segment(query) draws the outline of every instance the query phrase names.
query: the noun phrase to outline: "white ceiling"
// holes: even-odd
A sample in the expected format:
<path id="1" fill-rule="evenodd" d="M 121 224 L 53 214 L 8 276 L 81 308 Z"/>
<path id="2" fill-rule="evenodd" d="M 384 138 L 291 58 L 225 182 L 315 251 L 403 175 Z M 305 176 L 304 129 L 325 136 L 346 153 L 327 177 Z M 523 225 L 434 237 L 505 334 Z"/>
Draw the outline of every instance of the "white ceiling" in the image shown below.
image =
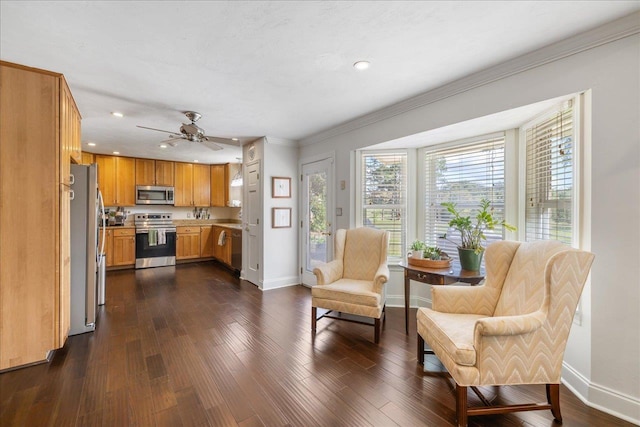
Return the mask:
<path id="1" fill-rule="evenodd" d="M 241 155 L 239 147 L 228 146 L 217 152 L 186 141 L 178 148 L 159 149 L 159 143 L 167 134 L 135 128 L 137 124 L 176 132 L 184 118 L 181 111 L 194 110 L 204 115 L 198 123 L 210 135 L 240 138 L 244 142 L 263 135 L 299 140 L 470 74 L 639 10 L 639 1 L 561 1 L 517 2 L 451 1 L 429 2 L 373 1 L 206 2 L 168 1 L 16 2 L 0 1 L 0 59 L 63 73 L 67 79 L 83 117 L 83 150 L 106 153 L 118 150 L 123 155 L 212 163 L 233 161 Z M 372 62 L 369 71 L 356 71 L 351 65 L 361 58 Z M 120 110 L 126 116 L 119 120 L 109 113 Z M 95 142 L 97 147 L 87 148 L 87 142 Z"/>

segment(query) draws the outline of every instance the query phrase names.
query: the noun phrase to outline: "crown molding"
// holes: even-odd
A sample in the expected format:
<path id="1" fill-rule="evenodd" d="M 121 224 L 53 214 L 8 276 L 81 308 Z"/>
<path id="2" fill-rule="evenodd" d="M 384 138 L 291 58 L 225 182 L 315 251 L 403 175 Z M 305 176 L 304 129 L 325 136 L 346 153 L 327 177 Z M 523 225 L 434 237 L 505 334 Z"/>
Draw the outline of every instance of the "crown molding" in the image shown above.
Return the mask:
<path id="1" fill-rule="evenodd" d="M 282 145 L 292 147 L 298 147 L 299 145 L 298 141 L 282 138 L 267 136 L 265 136 L 264 139 L 266 143 L 277 145 Z"/>
<path id="2" fill-rule="evenodd" d="M 360 117 L 350 120 L 332 128 L 311 135 L 300 140 L 299 145 L 304 146 L 320 142 L 339 135 L 352 131 L 441 100 L 473 89 L 581 52 L 640 33 L 640 12 L 636 12 L 624 17 L 550 45 L 541 48 L 462 78 L 429 91 Z"/>

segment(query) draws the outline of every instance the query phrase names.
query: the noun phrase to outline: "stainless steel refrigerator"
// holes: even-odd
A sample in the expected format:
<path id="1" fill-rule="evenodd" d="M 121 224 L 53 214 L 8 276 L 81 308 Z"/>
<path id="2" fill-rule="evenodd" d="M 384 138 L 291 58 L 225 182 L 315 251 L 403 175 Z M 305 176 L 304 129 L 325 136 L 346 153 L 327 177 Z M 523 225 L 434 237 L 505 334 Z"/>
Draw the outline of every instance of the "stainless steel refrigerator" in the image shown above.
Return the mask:
<path id="1" fill-rule="evenodd" d="M 74 335 L 95 331 L 98 301 L 100 292 L 98 288 L 100 263 L 104 259 L 100 255 L 102 251 L 98 247 L 99 222 L 103 217 L 104 208 L 97 184 L 97 164 L 87 165 L 71 165 L 72 182 L 71 186 L 70 239 L 71 270 L 70 309 L 70 330 L 69 335 Z"/>

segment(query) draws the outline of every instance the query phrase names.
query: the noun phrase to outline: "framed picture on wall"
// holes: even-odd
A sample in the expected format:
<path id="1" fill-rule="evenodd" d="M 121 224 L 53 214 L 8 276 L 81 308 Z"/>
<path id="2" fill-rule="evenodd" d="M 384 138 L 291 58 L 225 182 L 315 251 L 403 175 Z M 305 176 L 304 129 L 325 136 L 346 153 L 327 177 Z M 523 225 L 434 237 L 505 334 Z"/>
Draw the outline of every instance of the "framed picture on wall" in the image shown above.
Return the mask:
<path id="1" fill-rule="evenodd" d="M 291 178 L 285 177 L 272 177 L 272 198 L 291 198 Z"/>
<path id="2" fill-rule="evenodd" d="M 285 208 L 273 207 L 272 210 L 272 228 L 291 228 L 291 216 L 292 208 Z"/>

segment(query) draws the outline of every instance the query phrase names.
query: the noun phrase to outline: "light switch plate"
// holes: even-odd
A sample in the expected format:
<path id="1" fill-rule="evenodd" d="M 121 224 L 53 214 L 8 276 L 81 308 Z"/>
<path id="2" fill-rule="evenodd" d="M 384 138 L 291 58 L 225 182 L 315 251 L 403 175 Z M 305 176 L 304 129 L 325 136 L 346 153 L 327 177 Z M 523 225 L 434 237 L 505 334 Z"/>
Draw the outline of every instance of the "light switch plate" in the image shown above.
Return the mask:
<path id="1" fill-rule="evenodd" d="M 342 216 L 342 208 L 336 208 L 336 216 Z"/>
<path id="2" fill-rule="evenodd" d="M 341 180 L 340 183 L 340 188 L 341 190 L 345 190 L 346 188 L 346 182 L 345 180 Z"/>

